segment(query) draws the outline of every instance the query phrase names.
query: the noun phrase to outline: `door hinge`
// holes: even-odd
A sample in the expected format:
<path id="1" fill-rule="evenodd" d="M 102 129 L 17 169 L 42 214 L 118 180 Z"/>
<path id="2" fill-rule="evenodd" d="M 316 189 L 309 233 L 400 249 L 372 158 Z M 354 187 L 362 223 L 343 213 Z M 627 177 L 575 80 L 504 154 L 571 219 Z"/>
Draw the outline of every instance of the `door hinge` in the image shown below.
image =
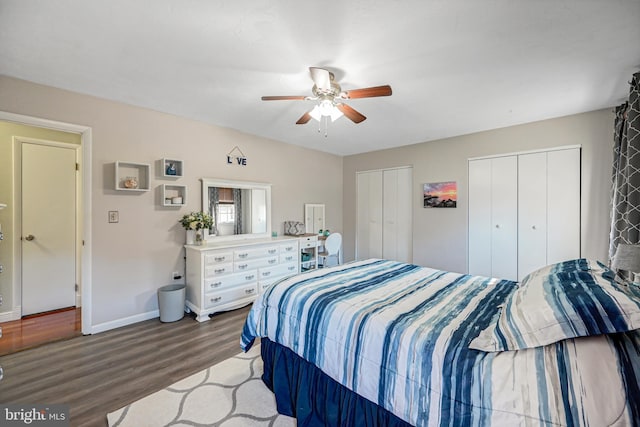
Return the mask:
<path id="1" fill-rule="evenodd" d="M 79 288 L 78 284 L 75 284 L 75 292 L 78 292 Z"/>
<path id="2" fill-rule="evenodd" d="M 75 165 L 75 170 L 78 171 L 79 171 L 79 163 L 76 162 Z"/>

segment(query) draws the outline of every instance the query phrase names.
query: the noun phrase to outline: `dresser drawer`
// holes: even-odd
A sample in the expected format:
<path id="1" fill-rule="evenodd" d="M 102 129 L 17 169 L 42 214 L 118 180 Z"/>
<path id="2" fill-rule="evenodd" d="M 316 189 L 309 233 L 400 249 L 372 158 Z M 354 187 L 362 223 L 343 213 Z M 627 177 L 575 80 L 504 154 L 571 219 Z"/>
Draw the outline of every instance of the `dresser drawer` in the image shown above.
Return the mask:
<path id="1" fill-rule="evenodd" d="M 279 259 L 280 263 L 289 263 L 297 261 L 297 250 L 296 252 L 290 253 L 282 253 L 279 255 Z"/>
<path id="2" fill-rule="evenodd" d="M 285 276 L 297 274 L 298 272 L 298 265 L 294 262 L 295 263 L 280 264 L 276 266 L 271 267 L 267 267 L 259 269 L 258 274 L 260 281 L 267 279 L 271 279 Z"/>
<path id="3" fill-rule="evenodd" d="M 316 235 L 312 236 L 311 236 L 300 238 L 300 248 L 310 248 L 317 247 L 318 243 L 318 239 Z"/>
<path id="4" fill-rule="evenodd" d="M 215 264 L 204 268 L 204 274 L 206 278 L 218 276 L 228 274 L 233 272 L 234 263 L 227 263 L 225 264 Z"/>
<path id="5" fill-rule="evenodd" d="M 298 243 L 297 241 L 293 241 L 288 243 L 280 245 L 280 254 L 295 253 L 299 250 L 298 247 Z"/>
<path id="6" fill-rule="evenodd" d="M 244 261 L 276 255 L 279 253 L 279 247 L 275 245 L 269 246 L 255 248 L 251 248 L 239 250 L 234 251 L 234 260 L 239 261 Z"/>
<path id="7" fill-rule="evenodd" d="M 258 283 L 252 283 L 254 284 L 214 292 L 206 294 L 204 300 L 204 306 L 208 309 L 217 306 L 238 301 L 245 298 L 254 297 L 258 292 Z"/>
<path id="8" fill-rule="evenodd" d="M 257 281 L 258 277 L 257 270 L 250 270 L 245 272 L 225 275 L 213 278 L 205 279 L 205 293 L 224 289 Z"/>
<path id="9" fill-rule="evenodd" d="M 233 261 L 233 252 L 229 251 L 230 252 L 224 252 L 204 253 L 204 265 L 206 266 L 224 263 L 228 263 Z"/>
<path id="10" fill-rule="evenodd" d="M 276 265 L 279 263 L 279 256 L 275 255 L 267 258 L 253 259 L 244 261 L 236 261 L 234 264 L 234 271 L 244 271 L 249 270 Z"/>

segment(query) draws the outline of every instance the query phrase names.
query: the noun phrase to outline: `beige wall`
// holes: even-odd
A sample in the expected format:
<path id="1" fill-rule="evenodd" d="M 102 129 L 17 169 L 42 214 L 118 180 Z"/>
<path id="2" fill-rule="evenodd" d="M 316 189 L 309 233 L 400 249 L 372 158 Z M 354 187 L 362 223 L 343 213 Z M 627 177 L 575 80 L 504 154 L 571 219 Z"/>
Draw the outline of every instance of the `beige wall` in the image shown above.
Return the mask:
<path id="1" fill-rule="evenodd" d="M 468 184 L 467 159 L 474 157 L 577 144 L 582 145 L 582 183 L 581 246 L 582 256 L 606 261 L 609 229 L 610 181 L 612 157 L 613 113 L 608 109 L 436 141 L 358 155 L 344 157 L 344 200 L 345 260 L 353 259 L 355 255 L 355 210 L 356 204 L 355 173 L 359 171 L 409 165 L 413 166 L 413 257 L 416 264 L 457 272 L 467 273 L 467 190 Z M 423 209 L 422 204 L 422 186 L 425 182 L 458 181 L 458 207 L 454 209 Z"/>
<path id="2" fill-rule="evenodd" d="M 342 230 L 342 161 L 341 157 L 278 142 L 166 114 L 0 76 L 0 111 L 4 111 L 92 127 L 93 140 L 92 157 L 92 303 L 92 325 L 105 325 L 125 319 L 135 319 L 157 309 L 156 289 L 170 282 L 171 271 L 183 271 L 183 245 L 185 236 L 177 221 L 184 214 L 201 208 L 201 188 L 199 178 L 208 177 L 272 183 L 272 228 L 282 234 L 284 220 L 303 220 L 303 203 L 326 203 L 326 227 L 336 231 Z M 126 193 L 113 190 L 113 163 L 117 160 L 152 164 L 151 191 L 142 193 Z M 160 206 L 159 185 L 173 182 L 188 186 L 187 206 L 180 208 Z M 155 165 L 160 158 L 183 159 L 186 176 L 176 181 L 165 181 L 156 176 Z M 237 145 L 249 160 L 246 167 L 226 164 L 226 156 Z M 108 224 L 108 213 L 111 209 L 119 211 L 119 224 Z"/>
<path id="3" fill-rule="evenodd" d="M 0 121 L 0 202 L 8 205 L 6 209 L 0 210 L 0 222 L 5 239 L 0 243 L 0 262 L 4 267 L 4 272 L 0 274 L 0 294 L 3 298 L 4 303 L 0 307 L 0 313 L 12 311 L 14 296 L 13 281 L 16 275 L 14 268 L 14 245 L 19 236 L 19 230 L 13 230 L 15 206 L 17 199 L 14 194 L 14 149 L 18 148 L 14 142 L 14 137 L 27 137 L 42 140 L 80 144 L 80 135 L 41 128 L 38 128 Z"/>

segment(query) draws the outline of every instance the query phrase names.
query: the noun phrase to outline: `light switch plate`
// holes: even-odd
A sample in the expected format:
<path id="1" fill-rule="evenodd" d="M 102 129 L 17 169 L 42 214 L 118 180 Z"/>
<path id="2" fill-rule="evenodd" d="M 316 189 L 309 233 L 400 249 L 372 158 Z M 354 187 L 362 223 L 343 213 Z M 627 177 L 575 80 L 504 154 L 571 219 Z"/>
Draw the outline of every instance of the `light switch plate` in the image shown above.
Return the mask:
<path id="1" fill-rule="evenodd" d="M 111 223 L 118 223 L 119 221 L 119 211 L 109 211 L 108 214 L 108 222 Z"/>

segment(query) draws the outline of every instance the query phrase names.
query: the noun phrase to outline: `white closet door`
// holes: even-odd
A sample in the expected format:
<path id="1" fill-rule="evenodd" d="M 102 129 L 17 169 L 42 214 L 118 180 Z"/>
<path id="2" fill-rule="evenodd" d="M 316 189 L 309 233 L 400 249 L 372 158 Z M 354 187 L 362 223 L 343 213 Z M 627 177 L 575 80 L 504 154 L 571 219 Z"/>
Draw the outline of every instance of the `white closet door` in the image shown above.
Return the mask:
<path id="1" fill-rule="evenodd" d="M 548 213 L 548 231 L 547 262 L 549 264 L 580 257 L 580 151 L 579 147 L 574 149 L 550 151 L 547 156 L 548 182 L 547 187 Z"/>
<path id="2" fill-rule="evenodd" d="M 547 264 L 547 152 L 518 155 L 518 241 L 518 281 L 522 280 L 525 275 Z"/>
<path id="3" fill-rule="evenodd" d="M 357 229 L 356 242 L 356 259 L 361 260 L 371 258 L 382 258 L 382 190 L 382 171 L 373 171 L 371 172 L 363 172 L 357 173 L 357 214 L 356 225 Z"/>
<path id="4" fill-rule="evenodd" d="M 397 231 L 398 227 L 397 222 L 398 209 L 397 200 L 398 176 L 397 170 L 383 170 L 383 177 L 383 246 L 382 255 L 384 259 L 397 260 L 397 254 L 398 238 Z"/>
<path id="5" fill-rule="evenodd" d="M 518 251 L 517 228 L 518 209 L 517 202 L 518 198 L 517 173 L 517 156 L 508 156 L 491 159 L 491 218 L 493 224 L 491 238 L 491 272 L 493 277 L 512 280 L 517 280 Z"/>
<path id="6" fill-rule="evenodd" d="M 411 168 L 383 170 L 383 258 L 404 262 L 412 262 L 412 202 L 411 198 L 412 172 Z"/>
<path id="7" fill-rule="evenodd" d="M 472 275 L 491 277 L 491 232 L 492 228 L 491 213 L 491 159 L 469 160 L 468 170 L 469 174 L 468 207 L 469 236 L 468 241 L 468 272 Z"/>
<path id="8" fill-rule="evenodd" d="M 396 190 L 397 198 L 397 240 L 398 242 L 396 254 L 396 260 L 409 263 L 413 263 L 413 235 L 412 231 L 413 193 L 413 185 L 412 168 L 397 169 L 397 179 L 398 185 Z"/>

